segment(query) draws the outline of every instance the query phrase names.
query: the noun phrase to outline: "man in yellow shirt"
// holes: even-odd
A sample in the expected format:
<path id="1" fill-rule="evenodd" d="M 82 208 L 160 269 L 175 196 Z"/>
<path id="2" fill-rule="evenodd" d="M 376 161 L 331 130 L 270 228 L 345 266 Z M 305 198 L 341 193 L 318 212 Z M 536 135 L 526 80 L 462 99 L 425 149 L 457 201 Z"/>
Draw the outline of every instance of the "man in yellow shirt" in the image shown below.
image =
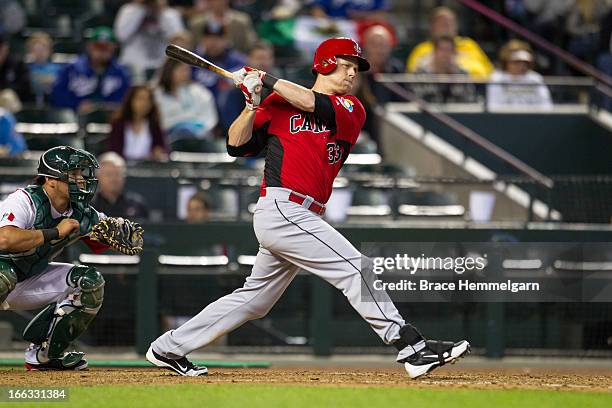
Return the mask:
<path id="1" fill-rule="evenodd" d="M 487 56 L 476 42 L 470 38 L 458 36 L 458 31 L 455 13 L 450 9 L 446 7 L 438 7 L 433 10 L 429 19 L 431 38 L 433 39 L 444 36 L 449 36 L 453 38 L 455 42 L 457 55 L 457 62 L 460 68 L 469 73 L 473 78 L 482 79 L 486 79 L 493 72 L 494 68 Z M 423 65 L 428 65 L 433 57 L 433 40 L 428 40 L 417 45 L 412 51 L 407 60 L 406 72 L 417 72 Z"/>

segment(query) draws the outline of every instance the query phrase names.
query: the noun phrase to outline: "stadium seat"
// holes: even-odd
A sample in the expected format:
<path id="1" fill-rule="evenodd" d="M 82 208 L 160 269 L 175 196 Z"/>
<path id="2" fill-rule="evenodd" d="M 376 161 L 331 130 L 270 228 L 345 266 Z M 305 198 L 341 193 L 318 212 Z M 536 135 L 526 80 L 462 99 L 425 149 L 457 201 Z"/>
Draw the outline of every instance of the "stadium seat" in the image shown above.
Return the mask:
<path id="1" fill-rule="evenodd" d="M 465 214 L 465 208 L 458 203 L 456 195 L 452 193 L 432 191 L 423 191 L 401 190 L 398 194 L 396 198 L 398 205 L 397 211 L 399 215 L 408 216 L 463 217 Z"/>
<path id="2" fill-rule="evenodd" d="M 359 187 L 354 191 L 351 204 L 347 210 L 347 215 L 350 217 L 386 217 L 392 215 L 392 210 L 389 204 L 389 193 L 384 189 Z"/>
<path id="3" fill-rule="evenodd" d="M 86 149 L 96 155 L 103 153 L 106 149 L 106 143 L 111 131 L 110 119 L 114 111 L 107 109 L 99 109 L 87 114 L 80 115 L 78 118 L 82 129 L 84 130 L 85 146 Z"/>
<path id="4" fill-rule="evenodd" d="M 215 185 L 205 192 L 208 197 L 209 197 L 211 208 L 210 214 L 211 218 L 218 219 L 236 218 L 239 213 L 239 192 L 236 188 L 218 185 Z"/>
<path id="5" fill-rule="evenodd" d="M 74 146 L 78 146 L 82 144 L 78 137 L 79 125 L 74 112 L 68 109 L 52 109 L 26 108 L 16 114 L 17 123 L 16 127 L 16 131 L 24 135 L 29 149 L 32 150 L 45 150 L 63 144 L 70 144 Z"/>

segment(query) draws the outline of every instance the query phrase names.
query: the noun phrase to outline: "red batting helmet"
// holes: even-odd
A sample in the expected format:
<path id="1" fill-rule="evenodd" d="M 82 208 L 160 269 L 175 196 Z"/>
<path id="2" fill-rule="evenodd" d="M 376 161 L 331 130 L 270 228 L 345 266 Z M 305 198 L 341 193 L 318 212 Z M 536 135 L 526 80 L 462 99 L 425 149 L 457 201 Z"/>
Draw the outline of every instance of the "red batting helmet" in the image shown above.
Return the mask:
<path id="1" fill-rule="evenodd" d="M 319 73 L 324 74 L 328 74 L 332 72 L 337 65 L 336 56 L 347 56 L 356 57 L 358 60 L 358 71 L 369 71 L 370 65 L 366 59 L 362 57 L 362 53 L 361 48 L 357 42 L 350 38 L 341 37 L 339 38 L 332 38 L 324 41 L 320 44 L 315 52 L 312 70 L 313 74 Z"/>

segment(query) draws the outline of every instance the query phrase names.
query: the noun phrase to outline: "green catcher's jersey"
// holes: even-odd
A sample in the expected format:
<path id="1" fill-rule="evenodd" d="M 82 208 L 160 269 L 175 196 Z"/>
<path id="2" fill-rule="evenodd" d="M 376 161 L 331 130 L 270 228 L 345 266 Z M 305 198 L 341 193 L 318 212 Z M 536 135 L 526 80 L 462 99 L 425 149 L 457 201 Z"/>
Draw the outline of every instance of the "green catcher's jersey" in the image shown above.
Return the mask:
<path id="1" fill-rule="evenodd" d="M 67 237 L 49 242 L 28 251 L 19 253 L 11 253 L 4 251 L 0 251 L 0 260 L 11 263 L 15 268 L 19 282 L 41 273 L 45 270 L 50 262 L 67 246 L 73 243 L 90 232 L 93 226 L 99 222 L 100 216 L 94 208 L 88 205 L 71 203 L 71 209 L 60 215 L 51 205 L 50 200 L 40 185 L 30 185 L 24 189 L 20 189 L 11 194 L 0 205 L 1 212 L 0 227 L 10 225 L 25 229 L 43 229 L 54 228 L 65 218 L 71 218 L 80 222 L 80 231 L 74 233 Z"/>

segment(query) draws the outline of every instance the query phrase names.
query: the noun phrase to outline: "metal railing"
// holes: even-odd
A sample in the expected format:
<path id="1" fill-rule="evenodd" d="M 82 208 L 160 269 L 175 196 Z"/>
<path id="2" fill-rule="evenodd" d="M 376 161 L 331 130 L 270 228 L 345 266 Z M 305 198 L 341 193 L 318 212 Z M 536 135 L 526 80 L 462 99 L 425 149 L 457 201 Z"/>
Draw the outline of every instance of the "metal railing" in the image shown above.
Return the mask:
<path id="1" fill-rule="evenodd" d="M 597 90 L 603 93 L 608 97 L 612 97 L 612 77 L 609 76 L 552 43 L 492 9 L 475 0 L 457 0 L 462 4 L 467 7 L 490 19 L 495 23 L 509 30 L 522 37 L 546 51 L 560 58 L 566 63 L 578 71 L 595 79 L 600 83 L 596 85 Z"/>
<path id="2" fill-rule="evenodd" d="M 396 83 L 390 82 L 383 82 L 382 84 L 394 93 L 407 101 L 413 102 L 424 112 L 478 146 L 484 149 L 500 160 L 514 168 L 523 174 L 531 178 L 543 186 L 549 189 L 553 188 L 554 184 L 552 180 L 516 157 L 488 140 L 473 130 L 462 124 L 448 115 L 432 108 L 430 104 L 419 98 L 412 92 L 405 89 Z"/>

